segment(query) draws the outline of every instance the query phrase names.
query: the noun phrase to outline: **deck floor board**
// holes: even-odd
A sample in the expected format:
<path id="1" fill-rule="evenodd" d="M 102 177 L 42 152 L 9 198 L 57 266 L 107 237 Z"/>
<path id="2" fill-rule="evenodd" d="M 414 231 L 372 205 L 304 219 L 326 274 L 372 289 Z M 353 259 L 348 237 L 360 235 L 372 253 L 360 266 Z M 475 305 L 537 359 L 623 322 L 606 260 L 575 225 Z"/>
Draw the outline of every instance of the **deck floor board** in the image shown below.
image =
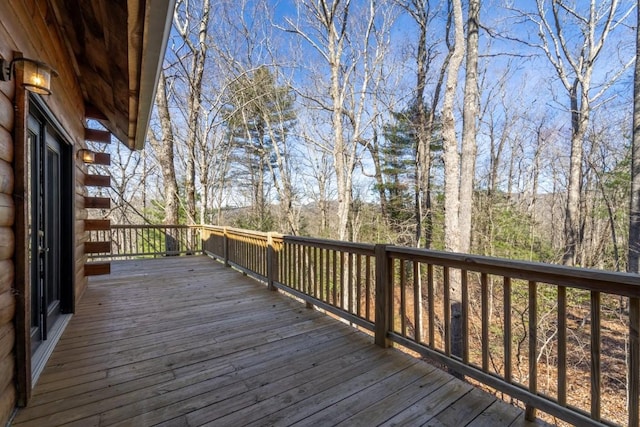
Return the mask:
<path id="1" fill-rule="evenodd" d="M 375 347 L 372 337 L 283 295 L 268 291 L 265 286 L 205 257 L 169 257 L 164 259 L 113 262 L 110 276 L 94 276 L 38 382 L 29 406 L 18 411 L 13 427 L 73 425 L 84 426 L 201 426 L 343 425 L 348 426 L 400 425 L 529 425 L 521 415 L 521 411 L 437 369 L 398 350 Z"/>

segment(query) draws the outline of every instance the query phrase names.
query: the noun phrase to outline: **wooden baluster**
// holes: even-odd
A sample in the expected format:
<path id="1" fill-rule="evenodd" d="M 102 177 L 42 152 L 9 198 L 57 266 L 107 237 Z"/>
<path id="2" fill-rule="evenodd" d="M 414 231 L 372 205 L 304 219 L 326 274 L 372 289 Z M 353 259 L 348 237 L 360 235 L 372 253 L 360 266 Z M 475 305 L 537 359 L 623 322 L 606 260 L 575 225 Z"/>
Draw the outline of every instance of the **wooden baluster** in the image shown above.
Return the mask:
<path id="1" fill-rule="evenodd" d="M 429 339 L 429 345 L 431 348 L 435 348 L 435 304 L 434 299 L 435 295 L 434 290 L 434 278 L 433 265 L 428 263 L 427 270 L 427 283 L 428 305 L 428 311 L 429 323 L 428 327 Z"/>
<path id="2" fill-rule="evenodd" d="M 333 280 L 332 299 L 331 303 L 337 307 L 339 306 L 338 301 L 338 254 L 336 251 L 332 251 L 333 253 Z"/>
<path id="3" fill-rule="evenodd" d="M 489 329 L 490 321 L 489 316 L 490 312 L 489 307 L 489 296 L 488 275 L 485 273 L 481 273 L 481 299 L 482 321 L 482 365 L 483 371 L 488 372 L 489 370 L 490 347 L 489 336 Z"/>
<path id="4" fill-rule="evenodd" d="M 325 301 L 330 304 L 331 294 L 331 285 L 332 275 L 330 265 L 331 267 L 331 258 L 332 252 L 328 249 L 325 251 L 326 255 L 326 262 L 325 269 L 326 273 L 325 296 Z"/>
<path id="5" fill-rule="evenodd" d="M 529 341 L 529 390 L 533 395 L 537 394 L 537 324 L 538 320 L 537 311 L 538 306 L 537 301 L 537 283 L 530 280 L 529 285 Z M 528 403 L 525 408 L 525 419 L 529 421 L 535 421 L 536 415 L 536 408 Z"/>
<path id="6" fill-rule="evenodd" d="M 344 309 L 346 305 L 346 294 L 345 289 L 346 285 L 345 280 L 346 271 L 345 268 L 346 264 L 345 259 L 345 251 L 340 251 L 340 274 L 339 301 L 339 307 Z"/>
<path id="7" fill-rule="evenodd" d="M 318 278 L 319 274 L 318 267 L 318 254 L 319 248 L 315 246 L 313 248 L 313 281 L 314 297 L 318 298 L 319 296 L 319 283 Z"/>
<path id="8" fill-rule="evenodd" d="M 353 313 L 355 312 L 353 304 L 354 297 L 353 280 L 353 267 L 354 263 L 353 258 L 353 253 L 350 252 L 348 255 L 348 268 L 347 272 L 348 276 L 348 286 L 347 290 L 348 294 L 348 312 Z"/>
<path id="9" fill-rule="evenodd" d="M 266 256 L 267 280 L 268 289 L 272 291 L 276 289 L 274 285 L 274 264 L 275 258 L 274 254 L 273 241 L 272 233 L 267 233 L 267 252 Z"/>
<path id="10" fill-rule="evenodd" d="M 469 307 L 468 284 L 468 270 L 461 270 L 461 283 L 462 305 L 461 315 L 462 319 L 461 329 L 462 335 L 462 358 L 464 363 L 469 363 L 469 327 L 468 323 L 469 315 Z M 483 338 L 482 347 L 484 350 L 485 343 Z"/>
<path id="11" fill-rule="evenodd" d="M 304 261 L 306 265 L 305 269 L 306 273 L 306 280 L 307 282 L 306 287 L 308 295 L 313 296 L 313 289 L 312 274 L 311 274 L 313 266 L 310 255 L 312 252 L 311 246 L 304 246 Z M 306 308 L 313 308 L 313 304 L 307 301 Z"/>
<path id="12" fill-rule="evenodd" d="M 601 303 L 600 292 L 595 291 L 591 291 L 590 295 L 591 315 L 591 417 L 597 421 L 601 421 L 601 336 L 600 332 L 601 322 Z"/>
<path id="13" fill-rule="evenodd" d="M 223 254 L 224 264 L 227 268 L 228 267 L 230 266 L 229 261 L 229 243 L 228 232 L 227 227 L 223 227 Z"/>
<path id="14" fill-rule="evenodd" d="M 415 328 L 414 338 L 416 342 L 421 343 L 423 339 L 422 334 L 423 327 L 422 323 L 422 291 L 421 286 L 420 267 L 420 263 L 417 261 L 413 261 L 413 278 L 414 300 L 414 330 Z"/>
<path id="15" fill-rule="evenodd" d="M 640 298 L 629 298 L 629 325 L 628 374 L 628 425 L 636 427 L 640 426 Z"/>
<path id="16" fill-rule="evenodd" d="M 373 320 L 371 314 L 371 257 L 366 255 L 365 264 L 365 274 L 366 278 L 365 279 L 366 283 L 365 308 L 365 315 L 368 320 Z"/>
<path id="17" fill-rule="evenodd" d="M 302 245 L 298 243 L 297 248 L 297 289 L 304 293 L 305 291 L 305 285 L 304 280 L 305 276 L 303 273 L 304 268 L 303 249 Z"/>
<path id="18" fill-rule="evenodd" d="M 356 301 L 357 299 L 356 314 L 361 318 L 362 308 L 362 255 L 357 253 L 356 258 L 356 287 L 357 285 L 356 292 Z"/>
<path id="19" fill-rule="evenodd" d="M 320 248 L 319 251 L 319 299 L 326 302 L 325 295 L 325 277 L 328 277 L 328 274 L 325 275 L 325 271 L 326 267 L 324 261 L 325 249 Z"/>
<path id="20" fill-rule="evenodd" d="M 451 356 L 451 318 L 450 295 L 450 274 L 449 267 L 444 266 L 443 269 L 443 278 L 444 282 L 443 286 L 444 290 L 444 302 L 445 344 L 445 353 L 447 356 Z"/>
<path id="21" fill-rule="evenodd" d="M 511 277 L 504 277 L 503 294 L 503 301 L 504 321 L 503 325 L 504 337 L 504 375 L 507 382 L 511 384 L 512 378 L 512 326 L 511 281 Z"/>
<path id="22" fill-rule="evenodd" d="M 406 261 L 403 259 L 398 259 L 399 263 L 400 275 L 399 279 L 400 285 L 400 327 L 401 335 L 405 337 L 407 336 L 406 314 L 406 271 L 405 273 Z"/>
<path id="23" fill-rule="evenodd" d="M 558 345 L 558 363 L 557 361 L 558 371 L 557 375 L 558 403 L 562 406 L 566 406 L 567 402 L 567 329 L 567 309 L 566 287 L 560 285 L 557 290 L 557 301 Z"/>
<path id="24" fill-rule="evenodd" d="M 291 286 L 291 265 L 292 261 L 291 259 L 292 257 L 291 244 L 287 242 L 285 242 L 285 282 L 286 286 L 292 287 Z"/>

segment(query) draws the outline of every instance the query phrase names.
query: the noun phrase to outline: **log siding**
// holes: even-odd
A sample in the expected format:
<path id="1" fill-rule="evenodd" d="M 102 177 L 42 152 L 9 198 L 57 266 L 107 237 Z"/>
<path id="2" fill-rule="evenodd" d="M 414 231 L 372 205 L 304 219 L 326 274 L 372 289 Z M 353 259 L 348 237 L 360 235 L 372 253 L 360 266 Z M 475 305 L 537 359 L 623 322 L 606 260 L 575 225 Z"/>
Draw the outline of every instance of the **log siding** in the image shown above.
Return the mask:
<path id="1" fill-rule="evenodd" d="M 0 425 L 5 425 L 13 414 L 15 406 L 26 404 L 31 395 L 31 351 L 29 339 L 30 314 L 30 281 L 27 248 L 29 202 L 26 192 L 28 175 L 26 125 L 29 103 L 27 94 L 17 83 L 18 77 L 6 82 L 0 82 Z M 46 62 L 57 70 L 59 76 L 52 79 L 52 95 L 40 99 L 52 115 L 52 119 L 66 136 L 67 142 L 73 146 L 73 159 L 77 150 L 84 147 L 84 101 L 65 45 L 55 22 L 49 1 L 43 0 L 26 0 L 18 2 L 0 2 L 0 54 L 4 60 L 12 60 L 16 54 Z M 75 286 L 73 298 L 77 300 L 83 293 L 87 283 L 83 270 L 85 259 L 76 255 L 74 279 Z M 85 165 L 76 162 L 74 177 L 78 194 L 77 199 L 83 200 Z M 75 245 L 82 247 L 85 239 L 85 231 L 76 229 Z M 74 220 L 83 217 L 84 204 L 75 202 Z"/>

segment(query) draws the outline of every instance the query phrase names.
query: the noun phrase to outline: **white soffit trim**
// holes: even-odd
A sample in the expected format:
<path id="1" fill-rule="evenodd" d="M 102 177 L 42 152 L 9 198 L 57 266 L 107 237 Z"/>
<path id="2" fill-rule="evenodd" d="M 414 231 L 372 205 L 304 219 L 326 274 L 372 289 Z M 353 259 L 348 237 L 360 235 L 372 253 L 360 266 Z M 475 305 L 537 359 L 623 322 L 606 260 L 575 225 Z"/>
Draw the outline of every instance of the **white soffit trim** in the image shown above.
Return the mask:
<path id="1" fill-rule="evenodd" d="M 145 6 L 142 59 L 137 107 L 135 133 L 129 135 L 128 146 L 132 149 L 143 149 L 153 105 L 159 77 L 162 67 L 167 43 L 170 32 L 175 5 L 175 0 L 147 0 Z"/>

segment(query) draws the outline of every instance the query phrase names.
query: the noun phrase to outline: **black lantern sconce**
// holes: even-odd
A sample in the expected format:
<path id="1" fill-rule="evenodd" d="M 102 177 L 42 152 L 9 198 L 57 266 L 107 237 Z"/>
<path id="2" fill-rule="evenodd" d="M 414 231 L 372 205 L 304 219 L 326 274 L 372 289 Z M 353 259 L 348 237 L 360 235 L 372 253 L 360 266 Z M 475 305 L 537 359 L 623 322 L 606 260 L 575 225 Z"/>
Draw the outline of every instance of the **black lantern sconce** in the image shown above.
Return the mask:
<path id="1" fill-rule="evenodd" d="M 79 149 L 77 153 L 78 159 L 84 162 L 85 163 L 90 164 L 95 163 L 95 155 L 96 153 L 87 149 Z"/>
<path id="2" fill-rule="evenodd" d="M 22 87 L 31 92 L 43 95 L 51 95 L 50 87 L 51 75 L 56 76 L 59 74 L 51 67 L 43 62 L 27 58 L 20 57 L 14 59 L 10 62 L 0 57 L 0 81 L 9 81 L 15 74 L 15 66 L 22 67 L 23 76 Z"/>

